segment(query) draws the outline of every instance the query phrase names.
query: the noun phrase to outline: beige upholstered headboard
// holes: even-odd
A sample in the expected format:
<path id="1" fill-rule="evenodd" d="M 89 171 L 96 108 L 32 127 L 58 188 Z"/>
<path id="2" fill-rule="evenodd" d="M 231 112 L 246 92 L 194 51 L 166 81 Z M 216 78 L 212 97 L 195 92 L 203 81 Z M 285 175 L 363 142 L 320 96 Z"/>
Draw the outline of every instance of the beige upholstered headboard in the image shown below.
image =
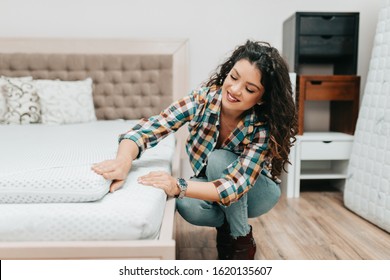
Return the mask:
<path id="1" fill-rule="evenodd" d="M 15 77 L 26 76 L 31 76 L 36 79 L 81 80 L 91 76 L 94 83 L 93 95 L 96 115 L 98 119 L 137 119 L 157 114 L 174 100 L 188 93 L 188 44 L 186 40 L 154 40 L 98 39 L 28 39 L 0 38 L 0 75 Z"/>

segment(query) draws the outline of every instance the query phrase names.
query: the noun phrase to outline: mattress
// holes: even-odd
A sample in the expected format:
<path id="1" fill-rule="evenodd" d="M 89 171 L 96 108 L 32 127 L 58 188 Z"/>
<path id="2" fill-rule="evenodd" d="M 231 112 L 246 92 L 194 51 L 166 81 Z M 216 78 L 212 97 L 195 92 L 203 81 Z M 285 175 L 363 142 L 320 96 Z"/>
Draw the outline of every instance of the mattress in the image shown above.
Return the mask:
<path id="1" fill-rule="evenodd" d="M 166 199 L 165 193 L 159 189 L 137 183 L 138 177 L 151 171 L 160 170 L 170 172 L 175 143 L 174 137 L 170 135 L 155 147 L 146 151 L 140 159 L 134 161 L 132 169 L 123 187 L 114 193 L 107 193 L 109 182 L 105 182 L 105 190 L 101 198 L 93 202 L 31 203 L 0 203 L 0 241 L 63 241 L 106 240 L 123 240 L 152 239 L 157 237 L 162 220 Z M 118 143 L 117 136 L 126 131 L 133 125 L 133 121 L 117 121 L 99 121 L 88 123 L 57 126 L 31 125 L 14 127 L 10 126 L 0 126 L 0 134 L 4 135 L 6 129 L 11 129 L 18 136 L 17 130 L 23 130 L 26 136 L 15 139 L 15 144 L 21 149 L 15 153 L 16 159 L 21 156 L 38 158 L 34 161 L 25 161 L 19 162 L 19 169 L 14 166 L 6 166 L 4 158 L 0 157 L 1 167 L 0 172 L 10 175 L 13 171 L 16 179 L 20 170 L 28 170 L 31 174 L 51 170 L 59 163 L 54 155 L 53 161 L 47 160 L 41 165 L 36 165 L 39 160 L 39 155 L 31 144 L 34 137 L 49 139 L 46 149 L 55 151 L 61 149 L 61 154 L 70 169 L 90 169 L 91 164 L 115 156 Z M 67 137 L 65 142 L 60 138 L 66 134 L 73 135 L 73 137 Z M 95 141 L 82 141 L 83 135 Z M 5 142 L 0 145 L 4 146 Z"/>
<path id="2" fill-rule="evenodd" d="M 358 118 L 353 145 L 351 158 L 348 171 L 349 176 L 346 182 L 344 194 L 344 200 L 345 206 L 364 218 L 389 232 L 390 232 L 390 51 L 390 28 L 390 1 L 387 0 L 380 12 L 365 90 Z"/>
<path id="3" fill-rule="evenodd" d="M 0 203 L 39 203 L 62 202 L 79 202 L 94 201 L 103 197 L 108 191 L 110 182 L 102 177 L 91 171 L 91 163 L 101 160 L 114 157 L 116 145 L 115 130 L 111 130 L 110 124 L 99 122 L 71 125 L 0 125 L 1 140 L 0 151 L 1 158 L 0 163 Z"/>

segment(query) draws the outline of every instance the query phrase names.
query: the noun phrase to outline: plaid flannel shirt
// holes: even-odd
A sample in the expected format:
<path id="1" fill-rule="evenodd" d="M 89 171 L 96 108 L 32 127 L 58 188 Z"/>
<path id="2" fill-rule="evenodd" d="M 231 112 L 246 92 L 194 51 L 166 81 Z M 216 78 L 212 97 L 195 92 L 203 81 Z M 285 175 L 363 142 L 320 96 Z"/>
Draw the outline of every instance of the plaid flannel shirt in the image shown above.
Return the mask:
<path id="1" fill-rule="evenodd" d="M 219 133 L 219 121 L 222 95 L 220 89 L 215 90 L 206 87 L 195 90 L 185 97 L 172 104 L 158 115 L 145 119 L 140 120 L 131 130 L 119 136 L 119 142 L 123 139 L 129 139 L 135 142 L 139 148 L 138 158 L 146 149 L 154 146 L 165 137 L 187 123 L 190 134 L 187 140 L 186 149 L 189 156 L 191 165 L 196 176 L 200 173 L 207 164 L 208 155 L 215 149 Z M 224 142 L 220 148 L 231 151 L 239 155 L 238 159 L 226 167 L 221 178 L 213 182 L 220 196 L 221 204 L 227 206 L 236 201 L 252 187 L 260 174 L 267 176 L 272 179 L 277 179 L 271 177 L 269 165 L 270 159 L 266 157 L 269 137 L 269 129 L 267 124 L 258 120 L 255 112 L 251 111 L 238 124 L 236 128 Z"/>

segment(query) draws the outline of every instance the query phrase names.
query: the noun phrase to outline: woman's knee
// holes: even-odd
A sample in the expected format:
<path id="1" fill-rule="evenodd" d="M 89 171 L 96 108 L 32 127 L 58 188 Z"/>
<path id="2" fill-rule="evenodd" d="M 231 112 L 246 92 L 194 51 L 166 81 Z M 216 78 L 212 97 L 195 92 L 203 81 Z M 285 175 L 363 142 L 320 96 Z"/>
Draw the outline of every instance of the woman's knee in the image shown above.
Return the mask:
<path id="1" fill-rule="evenodd" d="M 205 201 L 186 197 L 182 199 L 176 199 L 176 208 L 181 216 L 188 222 L 194 225 L 203 226 L 209 226 L 213 227 L 221 225 L 223 222 L 224 217 L 222 211 L 215 206 L 210 202 Z"/>
<path id="2" fill-rule="evenodd" d="M 217 149 L 210 153 L 208 157 L 208 161 L 206 171 L 206 175 L 209 181 L 212 181 L 221 178 L 223 172 L 229 164 L 236 160 L 239 156 L 232 152 L 225 150 L 221 149 Z"/>
<path id="3" fill-rule="evenodd" d="M 248 194 L 248 217 L 252 218 L 260 216 L 266 213 L 272 209 L 277 203 L 281 197 L 281 193 L 280 186 L 274 182 L 270 179 L 263 176 L 263 182 L 258 186 L 256 190 L 252 193 L 252 189 Z"/>

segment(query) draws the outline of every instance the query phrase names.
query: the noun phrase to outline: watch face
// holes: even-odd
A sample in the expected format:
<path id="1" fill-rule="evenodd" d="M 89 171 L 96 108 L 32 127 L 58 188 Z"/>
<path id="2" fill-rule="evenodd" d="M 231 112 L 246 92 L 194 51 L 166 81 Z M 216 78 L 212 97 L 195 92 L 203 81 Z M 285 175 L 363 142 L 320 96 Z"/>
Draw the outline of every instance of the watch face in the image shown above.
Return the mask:
<path id="1" fill-rule="evenodd" d="M 188 184 L 187 184 L 186 180 L 185 180 L 182 178 L 178 178 L 178 180 L 177 181 L 180 188 L 180 193 L 178 197 L 178 198 L 182 199 L 185 195 L 187 188 Z"/>
<path id="2" fill-rule="evenodd" d="M 179 178 L 178 181 L 179 184 L 181 188 L 186 187 L 187 183 L 186 182 L 183 178 Z"/>

